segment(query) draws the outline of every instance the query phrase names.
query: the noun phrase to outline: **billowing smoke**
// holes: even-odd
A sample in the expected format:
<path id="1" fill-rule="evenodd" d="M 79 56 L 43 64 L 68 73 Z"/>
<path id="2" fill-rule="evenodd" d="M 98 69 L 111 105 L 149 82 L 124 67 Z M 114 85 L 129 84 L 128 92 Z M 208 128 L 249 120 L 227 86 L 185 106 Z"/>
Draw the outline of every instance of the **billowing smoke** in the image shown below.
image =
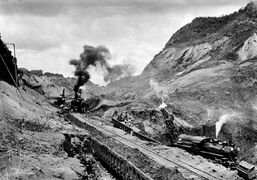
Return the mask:
<path id="1" fill-rule="evenodd" d="M 90 65 L 95 66 L 98 64 L 99 64 L 104 67 L 108 67 L 107 63 L 107 59 L 110 58 L 110 54 L 108 49 L 106 47 L 102 46 L 94 47 L 86 45 L 84 46 L 84 50 L 82 54 L 80 54 L 80 59 L 78 60 L 72 59 L 74 60 L 70 60 L 70 64 L 75 66 L 76 69 L 74 74 L 78 77 L 77 80 L 77 82 L 74 87 L 75 95 L 76 97 L 80 86 L 83 86 L 90 78 L 90 76 L 88 72 L 88 69 Z"/>
<path id="2" fill-rule="evenodd" d="M 125 77 L 129 77 L 132 76 L 132 75 L 135 71 L 135 67 L 129 64 L 124 64 L 122 65 L 116 65 L 108 69 L 108 73 L 104 76 L 104 80 L 107 82 L 110 81 L 110 82 L 121 79 Z"/>
<path id="3" fill-rule="evenodd" d="M 83 51 L 80 55 L 80 59 L 78 60 L 74 59 L 70 60 L 70 64 L 75 66 L 76 69 L 74 74 L 78 77 L 76 85 L 75 84 L 74 89 L 76 96 L 80 86 L 82 86 L 90 79 L 90 75 L 88 71 L 90 66 L 99 67 L 105 72 L 104 79 L 106 82 L 110 81 L 110 82 L 126 77 L 131 76 L 135 71 L 134 67 L 131 65 L 126 64 L 122 65 L 117 65 L 112 67 L 108 64 L 108 60 L 112 59 L 111 58 L 111 55 L 108 49 L 104 46 L 100 46 L 96 47 L 85 45 Z"/>

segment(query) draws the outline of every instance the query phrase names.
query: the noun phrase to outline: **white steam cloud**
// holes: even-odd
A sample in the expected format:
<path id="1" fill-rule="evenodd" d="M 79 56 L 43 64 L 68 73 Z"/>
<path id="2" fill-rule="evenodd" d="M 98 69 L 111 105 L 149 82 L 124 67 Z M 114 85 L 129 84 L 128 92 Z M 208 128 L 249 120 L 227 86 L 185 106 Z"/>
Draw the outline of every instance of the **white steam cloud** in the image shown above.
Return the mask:
<path id="1" fill-rule="evenodd" d="M 218 122 L 217 121 L 215 125 L 216 127 L 216 138 L 217 138 L 221 129 L 223 125 L 224 124 L 229 121 L 230 121 L 233 116 L 238 116 L 239 114 L 234 112 L 232 113 L 223 114 L 220 118 Z"/>
<path id="2" fill-rule="evenodd" d="M 149 83 L 152 88 L 155 92 L 158 97 L 162 99 L 162 102 L 160 106 L 159 105 L 159 109 L 162 109 L 168 106 L 167 105 L 164 101 L 165 101 L 164 99 L 168 97 L 168 93 L 167 89 L 164 89 L 166 88 L 160 86 L 159 83 L 151 79 Z"/>
<path id="3" fill-rule="evenodd" d="M 167 98 L 168 94 L 168 92 L 166 88 L 160 86 L 159 83 L 151 79 L 149 83 L 152 88 L 155 92 L 158 97 L 162 99 Z"/>

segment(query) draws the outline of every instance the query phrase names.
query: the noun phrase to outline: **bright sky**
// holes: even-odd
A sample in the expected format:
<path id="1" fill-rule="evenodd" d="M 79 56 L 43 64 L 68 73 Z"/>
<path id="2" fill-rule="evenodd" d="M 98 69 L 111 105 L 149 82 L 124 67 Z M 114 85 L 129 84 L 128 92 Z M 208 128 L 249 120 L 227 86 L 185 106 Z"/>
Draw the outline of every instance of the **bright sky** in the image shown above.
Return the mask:
<path id="1" fill-rule="evenodd" d="M 94 46 L 103 45 L 109 49 L 112 55 L 111 64 L 116 64 L 124 62 L 135 65 L 137 69 L 135 74 L 140 74 L 144 68 L 152 59 L 154 55 L 161 51 L 165 44 L 178 29 L 190 22 L 197 16 L 219 16 L 232 13 L 245 6 L 251 0 L 0 0 L 0 31 L 5 42 L 12 42 L 16 44 L 16 48 L 18 63 L 19 67 L 24 67 L 28 69 L 40 69 L 46 71 L 64 74 L 66 76 L 73 76 L 74 67 L 68 64 L 70 59 L 78 58 L 85 44 Z M 97 73 L 92 72 L 91 80 L 96 83 L 103 84 L 103 79 Z"/>

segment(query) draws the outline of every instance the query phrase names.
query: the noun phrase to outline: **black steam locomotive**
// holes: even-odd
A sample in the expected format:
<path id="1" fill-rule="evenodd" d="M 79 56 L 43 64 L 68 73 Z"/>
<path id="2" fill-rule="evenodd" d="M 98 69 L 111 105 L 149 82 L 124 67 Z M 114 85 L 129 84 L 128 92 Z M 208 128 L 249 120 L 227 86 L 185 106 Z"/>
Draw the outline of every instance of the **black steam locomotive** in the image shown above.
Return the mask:
<path id="1" fill-rule="evenodd" d="M 194 136 L 183 134 L 182 134 L 178 136 L 178 140 L 172 144 L 175 146 L 184 149 L 192 153 L 201 155 L 209 159 L 212 159 L 227 166 L 232 166 L 236 163 L 236 159 L 238 151 L 232 143 L 223 142 L 209 137 L 199 136 Z"/>

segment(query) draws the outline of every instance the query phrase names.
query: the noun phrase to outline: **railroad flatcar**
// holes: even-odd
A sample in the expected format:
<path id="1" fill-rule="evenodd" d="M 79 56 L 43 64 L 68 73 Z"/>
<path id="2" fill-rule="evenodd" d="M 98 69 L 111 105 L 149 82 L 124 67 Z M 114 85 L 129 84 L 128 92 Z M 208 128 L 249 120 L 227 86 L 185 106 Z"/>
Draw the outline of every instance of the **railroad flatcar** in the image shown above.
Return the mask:
<path id="1" fill-rule="evenodd" d="M 210 159 L 213 159 L 225 165 L 231 166 L 231 163 L 235 163 L 238 151 L 234 146 L 233 144 L 230 144 L 226 142 L 223 142 L 213 138 L 202 136 L 194 136 L 183 134 L 179 135 L 179 136 L 177 141 L 173 143 L 174 146 L 185 149 L 186 150 L 193 153 L 198 154 Z"/>

